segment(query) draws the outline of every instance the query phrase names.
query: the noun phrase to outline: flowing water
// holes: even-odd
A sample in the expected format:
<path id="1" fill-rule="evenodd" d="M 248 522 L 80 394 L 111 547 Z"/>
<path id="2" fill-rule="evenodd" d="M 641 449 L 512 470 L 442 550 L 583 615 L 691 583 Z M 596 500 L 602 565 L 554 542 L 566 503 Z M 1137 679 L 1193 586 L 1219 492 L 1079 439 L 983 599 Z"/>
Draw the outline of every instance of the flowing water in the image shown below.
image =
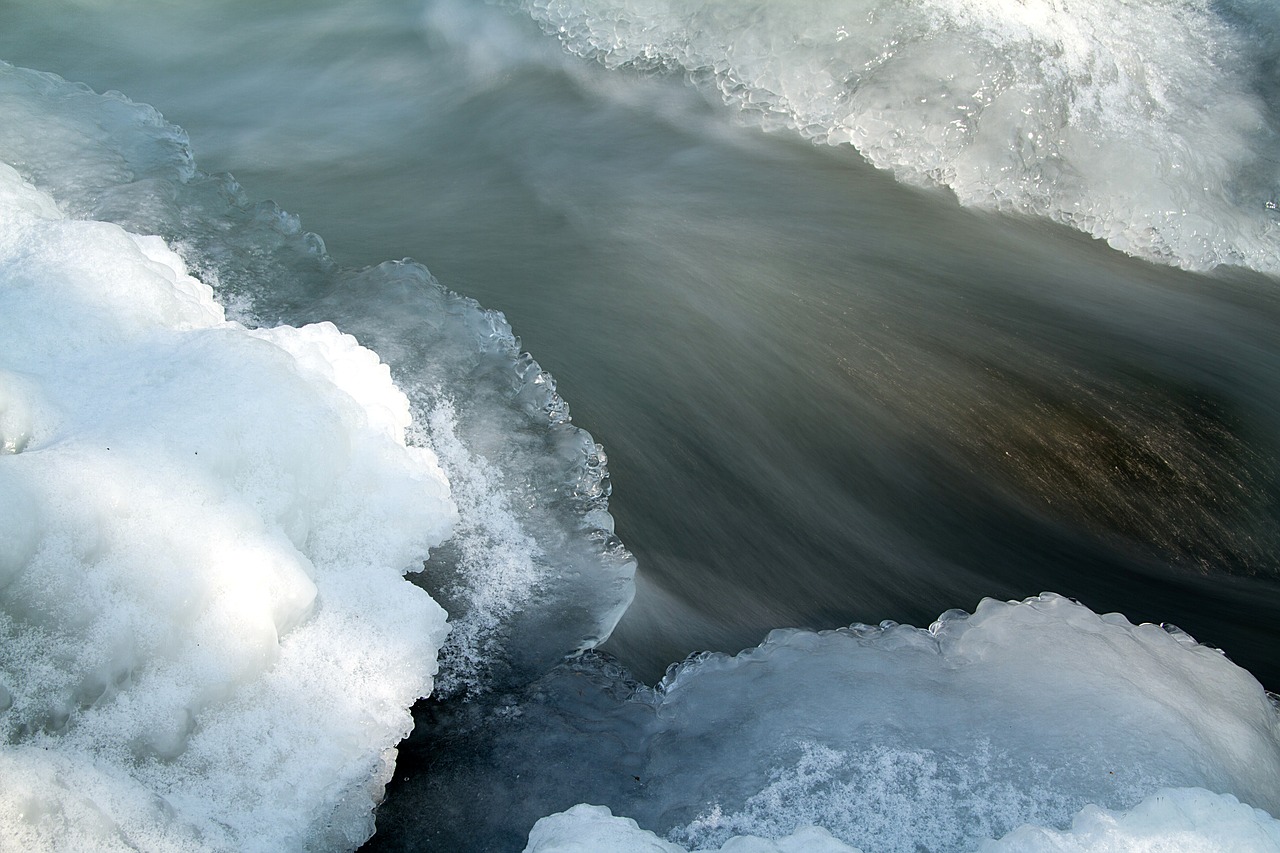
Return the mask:
<path id="1" fill-rule="evenodd" d="M 636 597 L 603 647 L 574 673 L 630 698 L 692 652 L 748 649 L 774 628 L 828 629 L 887 620 L 926 627 L 944 611 L 1051 591 L 1132 620 L 1171 623 L 1225 654 L 1271 689 L 1280 688 L 1280 285 L 1277 14 L 1264 3 L 943 0 L 737 3 L 408 0 L 199 4 L 50 0 L 0 4 L 0 58 L 152 105 L 187 133 L 200 170 L 233 173 L 248 200 L 271 199 L 323 239 L 328 263 L 355 272 L 338 297 L 270 296 L 272 282 L 255 286 L 247 316 L 267 323 L 330 320 L 382 355 L 420 414 L 435 411 L 428 438 L 460 498 L 488 494 L 490 481 L 459 459 L 531 426 L 469 426 L 466 396 L 473 380 L 414 374 L 411 331 L 390 331 L 405 310 L 378 264 L 413 257 L 447 289 L 501 312 L 550 385 L 609 457 L 595 461 L 583 529 L 608 539 L 602 499 L 636 565 Z M 612 791 L 614 810 L 686 843 L 707 841 L 692 829 L 701 814 L 599 785 L 541 778 L 534 793 L 498 772 L 499 743 L 565 743 L 541 722 L 520 730 L 492 708 L 524 708 L 525 719 L 621 719 L 610 700 L 558 700 L 556 657 L 608 630 L 626 595 L 601 592 L 586 616 L 535 618 L 513 636 L 583 636 L 505 659 L 495 698 L 485 699 L 485 641 L 448 662 L 440 681 L 464 697 L 420 705 L 371 849 L 517 849 L 535 818 Z M 194 267 L 216 268 L 217 234 L 185 238 L 191 217 L 156 226 Z M 555 571 L 559 532 L 529 545 L 494 521 L 482 535 L 488 549 L 536 550 Z M 470 559 L 466 547 L 445 545 L 442 574 L 423 582 L 446 605 Z M 482 605 L 476 592 L 456 594 L 488 630 L 525 604 Z M 450 416 L 427 391 L 446 380 L 467 448 L 449 454 Z M 524 525 L 539 524 L 537 490 L 512 487 L 506 499 Z M 627 760 L 596 744 L 563 762 L 573 768 Z M 554 432 L 563 403 L 551 394 L 552 435 L 595 460 L 581 433 Z M 630 559 L 611 538 L 604 563 L 623 579 Z M 940 849 L 960 849 L 967 835 L 933 827 Z M 1127 808 L 1148 792 L 1145 781 L 1107 805 Z M 1011 829 L 1000 815 L 979 820 L 978 836 Z M 1085 801 L 1067 798 L 1044 820 L 1060 822 Z M 536 469 L 534 449 L 493 464 Z M 1206 783 L 1153 771 L 1151 785 Z M 577 572 L 597 558 L 563 546 Z M 493 587 L 510 598 L 524 581 L 508 576 Z M 476 791 L 474 807 L 451 801 L 448 790 Z M 1061 791 L 1083 787 L 1074 777 L 1045 784 Z M 749 803 L 764 783 L 725 800 Z M 103 217 L 142 229 L 131 213 Z M 509 766 L 536 765 L 537 747 Z"/>

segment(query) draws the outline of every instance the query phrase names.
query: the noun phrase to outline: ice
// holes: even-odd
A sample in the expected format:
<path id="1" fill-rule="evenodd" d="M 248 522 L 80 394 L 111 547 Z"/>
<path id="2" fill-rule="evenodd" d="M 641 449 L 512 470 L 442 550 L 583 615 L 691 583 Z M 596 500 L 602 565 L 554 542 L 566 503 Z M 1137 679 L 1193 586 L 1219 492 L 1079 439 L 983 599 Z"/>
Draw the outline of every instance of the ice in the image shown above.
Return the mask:
<path id="1" fill-rule="evenodd" d="M 688 853 L 685 848 L 659 838 L 653 833 L 640 829 L 633 819 L 613 816 L 607 808 L 580 804 L 563 813 L 540 819 L 531 831 L 524 853 Z M 793 834 L 774 840 L 750 836 L 738 836 L 728 840 L 720 849 L 724 853 L 862 853 L 857 849 L 842 843 L 819 827 L 809 826 L 798 830 Z"/>
<path id="2" fill-rule="evenodd" d="M 1255 3 L 1172 0 L 1137 5 L 1117 0 L 981 0 L 698 2 L 683 0 L 520 0 L 519 5 L 574 52 L 613 67 L 678 68 L 770 127 L 784 126 L 822 143 L 854 146 L 871 163 L 911 183 L 948 186 L 965 205 L 1044 216 L 1075 227 L 1131 254 L 1197 270 L 1233 263 L 1271 272 L 1280 270 L 1280 229 L 1272 213 L 1280 181 L 1274 162 L 1257 153 L 1275 148 L 1279 125 L 1268 71 L 1278 24 L 1273 7 Z"/>
<path id="3" fill-rule="evenodd" d="M 69 849 L 279 850 L 345 848 L 366 837 L 399 741 L 411 727 L 408 707 L 431 690 L 436 654 L 445 634 L 445 613 L 424 592 L 403 581 L 449 533 L 456 515 L 443 474 L 430 450 L 405 445 L 410 405 L 376 356 L 330 324 L 250 330 L 225 318 L 213 295 L 157 237 L 140 237 L 108 223 L 66 219 L 49 199 L 0 163 L 0 403 L 6 452 L 0 460 L 0 678 L 4 691 L 0 848 Z"/>
<path id="4" fill-rule="evenodd" d="M 1263 811 L 1245 805 L 1229 795 L 1215 795 L 1201 788 L 1165 789 L 1151 795 L 1128 811 L 1111 811 L 1088 805 L 1074 817 L 1070 830 L 1060 831 L 1026 824 L 1000 839 L 980 842 L 977 853 L 1146 853 L 1150 851 L 1195 851 L 1199 853 L 1273 853 L 1280 850 L 1280 823 Z M 639 828 L 631 818 L 614 817 L 607 808 L 579 804 L 565 812 L 540 819 L 531 832 L 525 853 L 684 853 L 686 849 Z M 744 853 L 854 853 L 856 849 L 843 844 L 819 828 L 809 826 L 774 841 L 752 836 L 735 836 L 718 849 Z"/>
<path id="5" fill-rule="evenodd" d="M 361 270 L 342 270 L 328 256 L 320 239 L 271 202 L 254 203 L 230 176 L 210 176 L 196 169 L 185 134 L 151 109 L 116 94 L 100 95 L 54 76 L 0 64 L 0 110 L 12 119 L 0 127 L 0 162 L 10 162 L 75 217 L 110 220 L 135 232 L 162 234 L 234 318 L 253 326 L 335 323 L 379 357 L 408 399 L 414 420 L 410 443 L 433 449 L 452 483 L 462 516 L 449 543 L 437 549 L 417 581 L 449 610 L 454 629 L 442 653 L 438 692 L 473 694 L 538 677 L 568 653 L 593 646 L 607 637 L 633 596 L 634 561 L 613 532 L 606 455 L 589 434 L 575 426 L 551 376 L 526 354 L 503 316 L 444 288 L 418 262 L 396 261 Z M 383 428 L 402 428 L 407 413 L 387 413 Z"/>
<path id="6" fill-rule="evenodd" d="M 983 601 L 972 615 L 952 610 L 927 630 L 890 623 L 820 632 L 779 629 L 760 646 L 734 656 L 703 653 L 674 668 L 656 689 L 637 684 L 601 655 L 560 666 L 469 733 L 460 720 L 442 719 L 459 740 L 449 759 L 438 754 L 420 793 L 401 791 L 400 806 L 444 824 L 435 804 L 450 791 L 473 805 L 462 810 L 453 799 L 449 818 L 495 849 L 515 847 L 538 818 L 584 802 L 603 806 L 688 849 L 717 848 L 736 835 L 780 839 L 809 824 L 821 827 L 846 844 L 883 853 L 972 849 L 983 838 L 1000 838 L 1026 822 L 1062 830 L 1086 804 L 1126 810 L 1162 787 L 1200 787 L 1275 813 L 1280 803 L 1280 717 L 1263 689 L 1249 673 L 1180 632 L 1098 613 L 1060 596 L 1047 594 L 1020 602 Z"/>
<path id="7" fill-rule="evenodd" d="M 296 219 L 270 203 L 252 203 L 233 179 L 197 171 L 184 134 L 148 107 L 0 62 L 0 320 L 0 820 L 0 849 L 351 850 L 367 837 L 415 700 L 431 692 L 439 652 L 449 692 L 474 693 L 524 681 L 607 636 L 631 598 L 634 563 L 611 529 L 607 460 L 500 315 L 441 287 L 422 265 L 402 260 L 363 270 L 341 270 Z M 446 650 L 445 612 L 423 589 L 448 602 L 457 639 Z"/>
<path id="8" fill-rule="evenodd" d="M 1075 817 L 1069 830 L 1057 831 L 1041 827 L 1023 826 L 998 841 L 987 841 L 978 848 L 980 853 L 1141 853 L 1147 851 L 1196 851 L 1200 853 L 1273 853 L 1280 850 L 1280 823 L 1264 811 L 1247 806 L 1229 795 L 1216 795 L 1202 789 L 1188 788 L 1162 790 L 1148 797 L 1132 809 L 1122 812 L 1110 811 L 1093 806 L 1086 807 Z"/>
<path id="9" fill-rule="evenodd" d="M 713 656 L 686 665 L 664 680 L 662 704 L 680 719 L 681 767 L 668 757 L 652 770 L 685 790 L 698 788 L 691 768 L 727 761 L 747 744 L 758 744 L 750 771 L 739 756 L 740 776 L 719 783 L 721 793 L 675 834 L 702 844 L 732 834 L 779 835 L 795 820 L 822 825 L 844 840 L 873 850 L 912 850 L 928 841 L 956 849 L 966 837 L 998 836 L 1023 820 L 1054 825 L 1088 802 L 1124 808 L 1160 786 L 1199 786 L 1236 795 L 1255 806 L 1276 810 L 1280 778 L 1280 719 L 1254 678 L 1215 652 L 1152 625 L 1133 626 L 1117 614 L 1099 615 L 1060 596 L 1045 595 L 1019 603 L 984 601 L 971 616 L 952 611 L 927 631 L 896 625 L 825 632 L 775 631 L 761 647 L 733 658 Z M 719 711 L 729 696 L 742 697 L 741 710 Z"/>
<path id="10" fill-rule="evenodd" d="M 633 851 L 637 853 L 683 853 L 683 848 L 659 838 L 653 833 L 640 829 L 633 819 L 613 816 L 607 807 L 579 804 L 565 812 L 539 819 L 529 834 L 529 842 L 523 853 L 608 853 L 612 851 Z"/>

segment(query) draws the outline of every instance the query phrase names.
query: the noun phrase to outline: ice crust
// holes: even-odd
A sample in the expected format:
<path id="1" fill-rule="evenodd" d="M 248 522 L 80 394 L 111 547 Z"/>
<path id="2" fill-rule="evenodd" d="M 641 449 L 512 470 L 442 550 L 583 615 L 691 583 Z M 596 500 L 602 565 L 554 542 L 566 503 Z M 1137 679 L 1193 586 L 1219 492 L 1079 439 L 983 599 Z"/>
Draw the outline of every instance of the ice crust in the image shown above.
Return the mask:
<path id="1" fill-rule="evenodd" d="M 0 677 L 5 699 L 0 721 L 0 847 L 22 849 L 278 850 L 351 846 L 372 832 L 371 811 L 389 774 L 397 743 L 411 727 L 408 707 L 431 690 L 436 654 L 445 634 L 445 613 L 426 593 L 403 581 L 448 534 L 457 514 L 433 452 L 404 444 L 410 406 L 377 356 L 329 324 L 252 330 L 226 320 L 209 287 L 188 275 L 183 261 L 158 238 L 136 236 L 112 224 L 66 219 L 50 199 L 0 163 L 0 408 L 5 452 L 0 464 Z"/>
<path id="2" fill-rule="evenodd" d="M 1245 805 L 1229 795 L 1216 795 L 1199 788 L 1159 790 L 1128 811 L 1111 811 L 1088 805 L 1075 816 L 1070 829 L 1062 831 L 1025 824 L 999 840 L 986 840 L 978 844 L 977 853 L 1148 853 L 1152 851 L 1211 853 L 1273 853 L 1280 850 L 1280 822 L 1264 812 Z M 524 853 L 686 853 L 686 849 L 639 828 L 633 819 L 614 817 L 608 809 L 584 804 L 538 821 L 531 832 Z M 735 836 L 718 849 L 728 853 L 861 853 L 857 849 L 843 844 L 818 827 L 809 826 L 774 841 L 752 836 Z"/>
<path id="3" fill-rule="evenodd" d="M 1020 603 L 985 600 L 972 615 L 951 611 L 927 630 L 892 624 L 827 632 L 778 631 L 759 648 L 735 657 L 709 656 L 681 667 L 664 681 L 661 709 L 678 720 L 682 768 L 666 755 L 655 769 L 660 776 L 684 777 L 678 786 L 697 788 L 687 768 L 727 761 L 750 743 L 757 770 L 720 784 L 718 795 L 674 835 L 699 845 L 735 834 L 779 835 L 799 823 L 816 823 L 847 842 L 878 851 L 911 851 L 918 843 L 959 850 L 966 839 L 999 836 L 1022 821 L 1058 825 L 1088 802 L 1123 809 L 1161 786 L 1195 786 L 1230 794 L 1275 813 L 1280 803 L 1280 717 L 1257 681 L 1215 651 L 1152 624 L 1134 626 L 1117 614 L 1099 615 L 1061 596 L 1046 594 Z M 743 698 L 727 712 L 728 696 Z"/>
<path id="4" fill-rule="evenodd" d="M 1093 235 L 1128 253 L 1196 270 L 1234 263 L 1269 272 L 1280 270 L 1280 229 L 1275 218 L 1280 176 L 1273 161 L 1257 153 L 1275 149 L 1277 139 L 1276 92 L 1268 71 L 1280 25 L 1274 5 L 1246 1 L 1170 0 L 1138 4 L 1114 0 L 890 0 L 773 0 L 745 3 L 734 0 L 520 0 L 519 5 L 574 52 L 613 67 L 680 69 L 719 93 L 725 102 L 819 142 L 855 146 L 868 161 L 910 183 L 948 186 L 963 204 L 1048 217 Z"/>
<path id="5" fill-rule="evenodd" d="M 538 818 L 582 802 L 601 805 L 688 849 L 716 849 L 736 835 L 780 839 L 807 825 L 820 826 L 845 844 L 880 853 L 972 850 L 981 839 L 1002 837 L 1025 823 L 1063 830 L 1086 804 L 1126 810 L 1161 788 L 1199 787 L 1275 813 L 1280 805 L 1280 716 L 1252 675 L 1176 629 L 1131 624 L 1118 614 L 1100 615 L 1061 596 L 1046 594 L 1020 602 L 983 601 L 972 615 L 951 610 L 927 630 L 890 623 L 820 632 L 779 629 L 758 647 L 735 656 L 703 653 L 674 668 L 655 689 L 634 683 L 604 656 L 589 656 L 559 667 L 490 719 L 463 767 L 433 766 L 434 786 L 477 803 L 464 817 L 469 833 L 495 849 L 515 847 Z"/>

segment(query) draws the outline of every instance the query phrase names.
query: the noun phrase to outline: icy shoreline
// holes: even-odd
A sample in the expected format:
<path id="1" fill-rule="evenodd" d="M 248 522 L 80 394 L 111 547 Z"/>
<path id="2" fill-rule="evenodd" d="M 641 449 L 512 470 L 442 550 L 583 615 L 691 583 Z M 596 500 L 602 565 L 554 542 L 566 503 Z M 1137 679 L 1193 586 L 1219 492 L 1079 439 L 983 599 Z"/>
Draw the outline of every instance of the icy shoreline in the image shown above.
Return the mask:
<path id="1" fill-rule="evenodd" d="M 468 769 L 458 788 L 504 778 L 517 766 L 543 792 L 603 799 L 668 840 L 598 810 L 550 807 L 520 820 L 531 849 L 776 849 L 851 841 L 880 853 L 933 842 L 954 850 L 989 836 L 1016 850 L 1058 843 L 1093 849 L 1147 832 L 1195 832 L 1233 849 L 1273 850 L 1276 822 L 1252 807 L 1278 808 L 1280 723 L 1264 691 L 1248 673 L 1179 632 L 1126 622 L 1052 595 L 947 613 L 927 630 L 889 623 L 822 632 L 783 630 L 741 655 L 698 655 L 650 689 L 583 659 L 556 663 L 604 638 L 630 599 L 633 563 L 612 532 L 604 457 L 499 316 L 442 289 L 416 264 L 384 264 L 334 284 L 320 243 L 274 206 L 244 211 L 230 183 L 187 186 L 198 177 L 181 133 L 144 107 L 3 65 L 5 109 L 23 118 L 1 135 L 0 194 L 0 727 L 0 845 L 23 849 L 350 850 L 367 837 L 414 700 L 429 693 L 446 629 L 443 609 L 403 575 L 423 568 L 471 639 L 448 660 L 457 691 L 475 697 L 496 684 L 520 700 L 495 707 L 485 746 L 501 761 Z M 166 240 L 101 221 L 115 215 L 193 227 Z M 547 763 L 548 746 L 586 733 L 607 735 Z M 1063 828 L 1077 815 L 1073 838 L 1016 826 L 1028 821 Z M 198 209 L 182 193 L 213 195 L 221 203 Z M 204 275 L 246 322 L 230 320 Z M 261 314 L 293 323 L 250 329 Z"/>

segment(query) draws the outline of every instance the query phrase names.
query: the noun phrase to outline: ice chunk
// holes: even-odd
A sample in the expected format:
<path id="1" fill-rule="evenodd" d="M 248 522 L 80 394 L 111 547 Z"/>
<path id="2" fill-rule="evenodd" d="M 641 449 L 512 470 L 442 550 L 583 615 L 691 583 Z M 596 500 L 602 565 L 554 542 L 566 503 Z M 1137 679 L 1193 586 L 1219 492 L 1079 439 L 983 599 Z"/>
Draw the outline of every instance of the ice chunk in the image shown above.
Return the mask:
<path id="1" fill-rule="evenodd" d="M 1020 827 L 998 841 L 988 840 L 980 844 L 977 853 L 1142 853 L 1146 851 L 1196 851 L 1200 853 L 1275 853 L 1280 850 L 1280 823 L 1265 812 L 1240 803 L 1229 795 L 1216 795 L 1200 788 L 1164 789 L 1148 797 L 1129 811 L 1109 811 L 1090 804 L 1076 815 L 1069 830 L 1061 831 L 1027 825 Z M 613 816 L 607 808 L 579 804 L 565 812 L 540 819 L 530 833 L 525 853 L 684 853 L 686 849 L 639 828 L 633 819 Z M 856 853 L 856 849 L 843 844 L 819 828 L 808 826 L 774 841 L 751 836 L 734 836 L 719 849 L 726 853 Z"/>
<path id="2" fill-rule="evenodd" d="M 1046 594 L 1020 603 L 984 601 L 971 616 L 952 612 L 925 631 L 893 624 L 828 632 L 775 631 L 761 647 L 733 658 L 715 655 L 686 665 L 663 681 L 663 707 L 677 712 L 684 767 L 706 766 L 755 743 L 756 767 L 719 783 L 722 793 L 675 834 L 700 844 L 734 834 L 777 835 L 797 821 L 821 824 L 846 841 L 877 850 L 911 850 L 927 841 L 956 848 L 964 839 L 1000 835 L 1021 821 L 1060 822 L 1088 802 L 1124 808 L 1162 785 L 1200 786 L 1237 795 L 1249 803 L 1275 810 L 1280 783 L 1280 719 L 1257 681 L 1212 649 L 1191 645 L 1153 625 L 1134 626 L 1116 614 L 1098 615 L 1060 596 Z M 671 752 L 654 771 L 680 780 L 673 789 L 697 788 L 696 772 L 678 767 Z M 728 696 L 742 697 L 742 710 L 722 711 Z"/>
<path id="3" fill-rule="evenodd" d="M 687 853 L 686 849 L 639 828 L 635 821 L 625 817 L 614 817 L 607 808 L 580 804 L 563 813 L 540 819 L 531 831 L 524 853 Z M 737 836 L 729 840 L 719 849 L 724 853 L 862 853 L 841 842 L 819 827 L 809 826 L 797 830 L 794 834 L 774 840 L 750 836 Z"/>
<path id="4" fill-rule="evenodd" d="M 4 777 L 28 780 L 0 792 L 5 844 L 66 843 L 74 848 L 342 849 L 365 839 L 414 699 L 427 693 L 444 630 L 442 610 L 400 575 L 418 569 L 419 584 L 448 599 L 459 637 L 446 654 L 446 683 L 456 692 L 519 684 L 607 636 L 631 597 L 634 563 L 612 531 L 604 453 L 570 418 L 550 376 L 525 354 L 503 317 L 445 289 L 419 264 L 400 261 L 357 272 L 339 269 L 298 221 L 271 204 L 253 204 L 231 178 L 196 171 L 185 136 L 148 107 L 0 62 L 0 164 L 0 240 L 0 683 Z M 456 480 L 463 514 L 447 547 L 438 547 L 454 517 L 440 468 Z"/>
<path id="5" fill-rule="evenodd" d="M 614 817 L 607 807 L 579 804 L 565 812 L 539 819 L 529 834 L 529 842 L 523 853 L 635 853 L 684 853 L 684 848 L 659 838 L 655 834 L 639 828 L 635 821 L 624 817 Z"/>
<path id="6" fill-rule="evenodd" d="M 1023 826 L 998 841 L 988 841 L 979 847 L 979 853 L 1142 853 L 1146 851 L 1196 851 L 1200 853 L 1275 853 L 1280 850 L 1280 822 L 1261 810 L 1244 805 L 1230 795 L 1216 795 L 1202 789 L 1162 789 L 1128 811 L 1116 812 L 1089 805 L 1075 817 L 1069 830 L 1057 831 L 1041 827 Z"/>
<path id="7" fill-rule="evenodd" d="M 461 720 L 446 720 L 457 740 L 432 754 L 432 777 L 399 791 L 399 806 L 499 847 L 514 847 L 539 817 L 585 802 L 600 804 L 689 849 L 716 848 L 738 834 L 780 839 L 811 823 L 849 844 L 884 853 L 912 853 L 919 849 L 965 850 L 1028 823 L 1062 829 L 1085 804 L 1124 810 L 1162 787 L 1202 787 L 1274 813 L 1280 801 L 1280 717 L 1259 682 L 1218 652 L 1154 624 L 1134 625 L 1116 614 L 1100 615 L 1061 596 L 1047 594 L 1021 602 L 983 601 L 972 615 L 952 610 L 927 630 L 890 623 L 822 632 L 778 630 L 757 648 L 735 655 L 701 654 L 674 668 L 656 689 L 637 684 L 601 655 L 563 665 L 468 732 Z M 437 804 L 449 792 L 466 792 L 444 812 Z"/>
<path id="8" fill-rule="evenodd" d="M 285 850 L 350 848 L 372 832 L 371 812 L 389 775 L 397 743 L 411 727 L 408 707 L 431 690 L 436 654 L 445 634 L 445 612 L 405 579 L 448 534 L 455 517 L 446 481 L 430 450 L 405 445 L 410 405 L 377 357 L 331 325 L 250 330 L 227 320 L 212 294 L 158 238 L 135 236 L 112 224 L 65 219 L 53 202 L 0 163 L 0 425 L 5 451 L 0 457 L 0 847 L 7 849 Z"/>

